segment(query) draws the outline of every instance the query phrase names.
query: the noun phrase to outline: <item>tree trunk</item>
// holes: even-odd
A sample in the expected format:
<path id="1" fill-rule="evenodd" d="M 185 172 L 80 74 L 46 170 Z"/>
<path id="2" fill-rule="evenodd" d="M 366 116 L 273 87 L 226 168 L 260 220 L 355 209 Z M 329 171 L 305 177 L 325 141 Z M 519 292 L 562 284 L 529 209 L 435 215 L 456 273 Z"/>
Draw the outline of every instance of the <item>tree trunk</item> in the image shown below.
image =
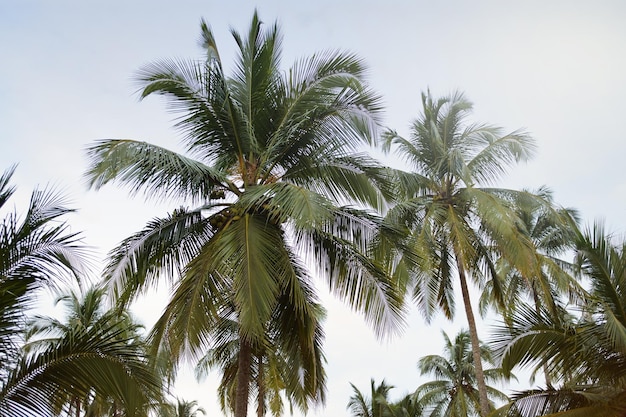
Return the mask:
<path id="1" fill-rule="evenodd" d="M 485 417 L 489 414 L 490 410 L 484 374 L 480 349 L 480 343 L 477 332 L 476 324 L 472 307 L 465 272 L 463 265 L 460 261 L 458 253 L 455 253 L 459 278 L 461 286 L 463 300 L 469 328 L 476 379 L 479 393 L 480 409 L 480 413 L 481 417 Z"/>
<path id="2" fill-rule="evenodd" d="M 266 411 L 265 400 L 266 395 L 265 388 L 263 360 L 263 355 L 259 354 L 257 356 L 258 367 L 257 376 L 257 388 L 258 392 L 257 405 L 257 417 L 264 417 Z"/>
<path id="3" fill-rule="evenodd" d="M 251 371 L 251 346 L 249 341 L 244 336 L 240 335 L 239 339 L 240 345 L 238 360 L 237 382 L 235 398 L 235 408 L 234 417 L 247 417 Z"/>

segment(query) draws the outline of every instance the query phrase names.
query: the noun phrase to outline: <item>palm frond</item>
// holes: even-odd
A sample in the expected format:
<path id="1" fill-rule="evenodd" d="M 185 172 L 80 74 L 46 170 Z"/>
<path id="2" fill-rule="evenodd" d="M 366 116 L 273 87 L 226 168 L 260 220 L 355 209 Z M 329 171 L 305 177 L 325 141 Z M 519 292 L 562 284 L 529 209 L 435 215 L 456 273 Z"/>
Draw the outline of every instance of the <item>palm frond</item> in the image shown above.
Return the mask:
<path id="1" fill-rule="evenodd" d="M 126 239 L 110 252 L 109 261 L 104 272 L 104 276 L 118 301 L 122 304 L 128 303 L 141 291 L 154 284 L 160 276 L 164 276 L 168 280 L 173 281 L 178 277 L 184 267 L 197 255 L 204 244 L 213 234 L 208 225 L 210 221 L 202 216 L 202 208 L 194 210 L 188 210 L 181 208 L 165 218 L 161 219 L 156 218 L 150 221 L 143 230 Z"/>
<path id="2" fill-rule="evenodd" d="M 229 182 L 226 176 L 221 172 L 197 161 L 179 154 L 148 143 L 129 140 L 103 140 L 96 143 L 86 150 L 91 161 L 89 168 L 85 175 L 91 187 L 98 189 L 113 180 L 129 187 L 132 195 L 141 191 L 151 198 L 185 198 L 196 202 L 209 200 L 212 190 L 229 190 Z"/>

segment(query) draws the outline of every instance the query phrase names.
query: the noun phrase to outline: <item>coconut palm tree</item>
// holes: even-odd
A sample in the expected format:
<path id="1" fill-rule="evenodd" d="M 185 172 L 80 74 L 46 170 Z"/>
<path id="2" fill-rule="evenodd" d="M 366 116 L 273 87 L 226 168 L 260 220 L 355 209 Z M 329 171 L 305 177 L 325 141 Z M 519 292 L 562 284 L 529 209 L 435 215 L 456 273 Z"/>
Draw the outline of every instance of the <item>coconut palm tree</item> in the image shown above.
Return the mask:
<path id="1" fill-rule="evenodd" d="M 52 342 L 33 345 L 27 352 L 22 347 L 26 331 L 25 325 L 40 289 L 60 288 L 60 284 L 75 284 L 76 278 L 84 276 L 88 264 L 85 250 L 78 234 L 71 232 L 63 217 L 74 210 L 66 208 L 62 195 L 50 189 L 33 191 L 26 214 L 21 217 L 15 212 L 8 212 L 0 224 L 0 416 L 57 416 L 67 398 L 83 398 L 95 389 L 109 394 L 127 407 L 127 416 L 137 416 L 140 402 L 161 386 L 144 375 L 145 364 L 126 357 L 133 347 L 116 339 L 110 340 L 110 336 L 122 330 L 109 322 L 87 329 L 77 329 Z M 10 168 L 0 176 L 0 208 L 4 208 L 16 189 L 9 184 L 15 168 Z M 153 381 L 142 386 L 143 390 L 138 389 L 138 381 Z"/>
<path id="2" fill-rule="evenodd" d="M 529 193 L 525 191 L 512 195 L 512 204 L 536 250 L 534 255 L 538 268 L 538 272 L 531 275 L 524 275 L 510 265 L 504 257 L 500 259 L 497 266 L 504 283 L 506 300 L 519 300 L 518 302 L 501 305 L 492 303 L 498 298 L 492 293 L 493 281 L 488 282 L 481 296 L 481 312 L 485 312 L 488 306 L 495 306 L 506 318 L 521 304 L 526 294 L 529 296 L 529 301 L 538 312 L 542 305 L 555 317 L 562 314 L 563 303 L 582 296 L 584 291 L 576 279 L 572 276 L 573 265 L 560 259 L 565 253 L 574 250 L 578 219 L 578 214 L 575 209 L 556 207 L 551 191 L 545 186 Z M 551 385 L 551 377 L 545 368 L 543 371 L 547 385 Z M 564 294 L 568 298 L 563 300 Z"/>
<path id="3" fill-rule="evenodd" d="M 531 308 L 522 308 L 513 315 L 513 325 L 500 327 L 495 336 L 495 347 L 501 359 L 503 370 L 511 370 L 515 366 L 546 366 L 551 375 L 560 377 L 554 382 L 560 382 L 563 386 L 528 391 L 516 396 L 512 404 L 504 410 L 510 415 L 536 416 L 556 413 L 560 416 L 615 416 L 622 415 L 626 409 L 626 276 L 626 240 L 615 240 L 606 234 L 602 225 L 598 222 L 593 228 L 578 235 L 576 249 L 576 263 L 588 283 L 589 293 L 584 302 L 578 305 L 578 310 L 571 310 L 569 315 L 555 317 L 544 309 L 538 312 Z"/>
<path id="4" fill-rule="evenodd" d="M 281 299 L 273 319 L 267 323 L 266 337 L 261 344 L 252 345 L 251 378 L 257 406 L 257 417 L 263 417 L 268 409 L 275 416 L 283 416 L 283 394 L 287 399 L 292 410 L 295 405 L 304 413 L 308 411 L 309 403 L 322 402 L 325 389 L 324 357 L 322 351 L 323 334 L 320 323 L 326 313 L 320 304 L 312 304 L 309 309 L 316 315 L 305 317 L 310 321 L 305 323 L 289 319 L 297 317 L 289 303 L 289 297 L 285 295 Z M 196 367 L 196 378 L 203 379 L 211 369 L 218 368 L 222 370 L 222 378 L 218 391 L 222 411 L 234 411 L 240 342 L 235 309 L 232 305 L 228 315 L 219 322 L 213 335 L 213 345 Z M 313 339 L 313 350 L 303 352 L 299 347 L 298 338 Z"/>
<path id="5" fill-rule="evenodd" d="M 506 287 L 506 299 L 518 299 L 526 293 L 537 308 L 541 305 L 546 306 L 554 315 L 558 315 L 561 303 L 559 299 L 562 295 L 580 296 L 583 292 L 579 284 L 571 275 L 573 265 L 559 258 L 567 252 L 574 249 L 579 216 L 575 209 L 559 207 L 555 205 L 552 192 L 544 186 L 534 191 L 523 191 L 512 195 L 512 204 L 515 210 L 536 250 L 534 254 L 540 273 L 527 276 L 522 275 L 503 258 L 497 265 Z M 490 281 L 483 292 L 481 308 L 484 310 L 497 297 L 490 291 L 493 286 Z M 504 305 L 504 314 L 514 310 L 519 303 L 509 303 Z"/>
<path id="6" fill-rule="evenodd" d="M 408 262 L 401 260 L 395 264 L 398 276 L 410 277 L 414 288 L 413 295 L 428 321 L 437 307 L 449 318 L 453 318 L 455 309 L 453 280 L 456 271 L 469 328 L 481 406 L 481 416 L 485 417 L 490 410 L 482 367 L 478 334 L 469 289 L 469 279 L 481 288 L 489 277 L 497 284 L 496 259 L 502 257 L 529 276 L 537 269 L 533 254 L 534 249 L 509 201 L 515 191 L 496 188 L 479 187 L 494 183 L 512 163 L 529 159 L 534 148 L 533 141 L 526 133 L 519 131 L 503 134 L 501 129 L 489 125 L 468 123 L 466 119 L 473 106 L 460 92 L 436 100 L 429 94 L 422 94 L 423 114 L 414 121 L 411 128 L 411 137 L 407 140 L 391 130 L 384 135 L 384 149 L 389 152 L 393 145 L 399 155 L 415 169 L 411 173 L 398 172 L 399 195 L 403 198 L 387 214 L 387 223 L 404 225 L 411 233 L 402 245 L 410 251 L 403 254 Z M 494 294 L 499 297 L 502 293 L 502 288 L 495 287 Z"/>
<path id="7" fill-rule="evenodd" d="M 363 313 L 379 334 L 399 324 L 401 298 L 392 294 L 383 269 L 370 259 L 367 243 L 379 220 L 362 207 L 381 207 L 388 173 L 359 149 L 373 139 L 381 107 L 379 97 L 366 88 L 364 63 L 354 55 L 335 51 L 320 53 L 298 61 L 287 73 L 280 70 L 281 38 L 277 24 L 264 30 L 256 12 L 246 36 L 232 31 L 239 51 L 232 76 L 226 76 L 213 33 L 203 21 L 201 27 L 205 61 L 164 60 L 147 66 L 139 72 L 142 99 L 153 94 L 166 95 L 173 110 L 180 114 L 175 126 L 183 132 L 184 155 L 148 143 L 130 140 L 102 140 L 88 147 L 90 166 L 86 175 L 93 189 L 115 181 L 154 197 L 182 199 L 197 206 L 175 210 L 171 215 L 150 222 L 145 229 L 123 241 L 112 253 L 105 275 L 121 302 L 128 302 L 163 276 L 174 284 L 173 296 L 155 332 L 155 341 L 167 340 L 175 360 L 186 352 L 199 359 L 209 347 L 209 339 L 223 307 L 234 304 L 240 342 L 234 416 L 246 417 L 251 377 L 252 348 L 267 338 L 265 333 L 281 295 L 288 295 L 299 321 L 313 314 L 303 288 L 313 277 L 306 265 L 312 265 L 316 274 L 325 278 L 332 291 Z M 313 339 L 300 340 L 300 349 L 312 351 Z"/>
<path id="8" fill-rule="evenodd" d="M 65 304 L 66 316 L 63 321 L 50 316 L 36 316 L 30 323 L 25 348 L 27 352 L 46 352 L 73 339 L 85 337 L 84 342 L 90 344 L 93 350 L 99 353 L 102 365 L 108 368 L 119 368 L 120 375 L 126 375 L 122 380 L 123 385 L 114 390 L 94 384 L 90 388 L 85 384 L 85 391 L 56 393 L 54 401 L 57 407 L 66 409 L 68 414 L 95 416 L 147 415 L 148 409 L 161 402 L 160 377 L 153 369 L 146 356 L 147 352 L 145 344 L 139 333 L 141 326 L 135 322 L 128 311 L 112 310 L 104 310 L 105 288 L 91 287 L 80 296 L 73 292 L 58 297 L 56 302 Z M 98 371 L 105 380 L 108 372 Z M 86 340 L 87 335 L 101 339 Z"/>
<path id="9" fill-rule="evenodd" d="M 437 355 L 424 356 L 419 360 L 418 365 L 421 375 L 431 374 L 435 377 L 435 381 L 428 382 L 419 386 L 414 395 L 425 415 L 432 417 L 457 417 L 476 416 L 480 415 L 480 398 L 476 382 L 476 375 L 469 333 L 465 331 L 460 331 L 452 342 L 445 332 L 442 332 L 445 342 L 444 348 L 445 356 Z M 508 402 L 508 396 L 493 387 L 487 386 L 490 399 L 490 408 L 494 408 L 494 404 L 498 402 Z M 505 379 L 502 371 L 496 367 L 484 371 L 486 379 L 491 382 L 497 382 Z M 490 349 L 484 343 L 481 347 L 481 356 L 484 361 L 493 365 Z"/>
<path id="10" fill-rule="evenodd" d="M 199 417 L 200 415 L 205 416 L 206 414 L 206 410 L 198 405 L 198 403 L 196 400 L 188 401 L 178 398 L 176 400 L 176 404 L 170 404 L 165 411 L 160 414 L 161 417 Z"/>
<path id="11" fill-rule="evenodd" d="M 387 384 L 384 380 L 378 385 L 376 385 L 375 380 L 371 378 L 370 385 L 370 395 L 363 394 L 355 385 L 351 384 L 354 392 L 353 396 L 351 396 L 347 407 L 350 411 L 352 416 L 357 417 L 386 417 L 391 415 L 389 398 L 389 391 L 394 387 Z"/>

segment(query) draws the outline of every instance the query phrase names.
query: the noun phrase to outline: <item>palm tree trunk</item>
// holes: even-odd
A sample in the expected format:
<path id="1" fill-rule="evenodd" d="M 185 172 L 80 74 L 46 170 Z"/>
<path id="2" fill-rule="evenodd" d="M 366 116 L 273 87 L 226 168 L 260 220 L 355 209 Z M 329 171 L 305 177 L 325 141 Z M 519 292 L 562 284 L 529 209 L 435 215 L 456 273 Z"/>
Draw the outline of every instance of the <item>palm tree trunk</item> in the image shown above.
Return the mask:
<path id="1" fill-rule="evenodd" d="M 235 408 L 234 417 L 247 417 L 247 412 L 248 406 L 251 371 L 251 359 L 252 355 L 250 342 L 242 335 L 240 335 L 240 346 L 238 360 L 237 382 L 235 398 Z"/>
<path id="2" fill-rule="evenodd" d="M 259 354 L 257 356 L 258 365 L 257 378 L 256 384 L 257 383 L 258 396 L 257 401 L 257 417 L 264 417 L 265 413 L 265 398 L 266 394 L 265 389 L 264 374 L 263 359 L 263 355 Z"/>
<path id="3" fill-rule="evenodd" d="M 463 265 L 460 261 L 458 254 L 455 249 L 455 254 L 457 265 L 463 300 L 468 323 L 475 371 L 479 394 L 480 412 L 481 417 L 485 417 L 489 414 L 490 408 L 488 399 L 480 349 L 480 342 L 478 337 L 476 324 L 470 298 L 465 272 Z"/>

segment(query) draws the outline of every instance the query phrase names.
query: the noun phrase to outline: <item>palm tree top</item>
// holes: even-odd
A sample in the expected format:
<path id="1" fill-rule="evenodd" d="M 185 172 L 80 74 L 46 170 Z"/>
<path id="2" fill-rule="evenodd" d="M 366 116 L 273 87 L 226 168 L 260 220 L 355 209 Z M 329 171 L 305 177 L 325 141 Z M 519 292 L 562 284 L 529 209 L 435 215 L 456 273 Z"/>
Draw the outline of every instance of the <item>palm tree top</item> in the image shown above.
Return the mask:
<path id="1" fill-rule="evenodd" d="M 473 105 L 460 91 L 437 99 L 429 91 L 422 94 L 423 112 L 416 118 L 411 126 L 411 139 L 403 139 L 395 131 L 389 130 L 384 133 L 383 149 L 388 152 L 394 143 L 398 155 L 406 160 L 415 170 L 431 181 L 430 187 L 441 189 L 443 199 L 446 191 L 450 194 L 463 187 L 470 187 L 480 184 L 491 184 L 498 180 L 510 166 L 517 162 L 526 161 L 532 157 L 536 148 L 535 143 L 528 133 L 523 130 L 517 130 L 505 134 L 502 128 L 486 124 L 468 122 L 467 117 L 472 113 Z"/>
<path id="2" fill-rule="evenodd" d="M 133 192 L 144 191 L 147 196 L 190 197 L 198 201 L 206 201 L 226 193 L 240 196 L 248 187 L 271 184 L 281 181 L 306 186 L 337 201 L 353 199 L 363 203 L 378 205 L 381 201 L 380 195 L 363 179 L 356 188 L 353 177 L 368 173 L 371 180 L 376 181 L 376 172 L 383 170 L 374 160 L 359 152 L 364 144 L 374 142 L 382 111 L 381 98 L 365 84 L 366 67 L 362 59 L 353 54 L 339 51 L 325 51 L 297 61 L 288 71 L 281 71 L 280 66 L 282 36 L 277 23 L 264 29 L 256 11 L 247 37 L 231 30 L 239 51 L 231 76 L 225 74 L 213 33 L 206 22 L 201 22 L 202 42 L 206 59 L 197 61 L 166 59 L 144 66 L 137 74 L 141 99 L 153 94 L 167 96 L 170 110 L 179 115 L 174 126 L 183 133 L 182 141 L 188 156 L 174 155 L 165 149 L 135 141 L 99 141 L 87 150 L 92 163 L 86 175 L 90 185 L 96 189 L 113 180 L 127 184 Z M 129 151 L 144 159 L 142 163 L 128 164 Z M 95 162 L 104 157 L 117 163 L 105 165 Z M 332 187 L 328 186 L 327 176 L 334 179 Z"/>

